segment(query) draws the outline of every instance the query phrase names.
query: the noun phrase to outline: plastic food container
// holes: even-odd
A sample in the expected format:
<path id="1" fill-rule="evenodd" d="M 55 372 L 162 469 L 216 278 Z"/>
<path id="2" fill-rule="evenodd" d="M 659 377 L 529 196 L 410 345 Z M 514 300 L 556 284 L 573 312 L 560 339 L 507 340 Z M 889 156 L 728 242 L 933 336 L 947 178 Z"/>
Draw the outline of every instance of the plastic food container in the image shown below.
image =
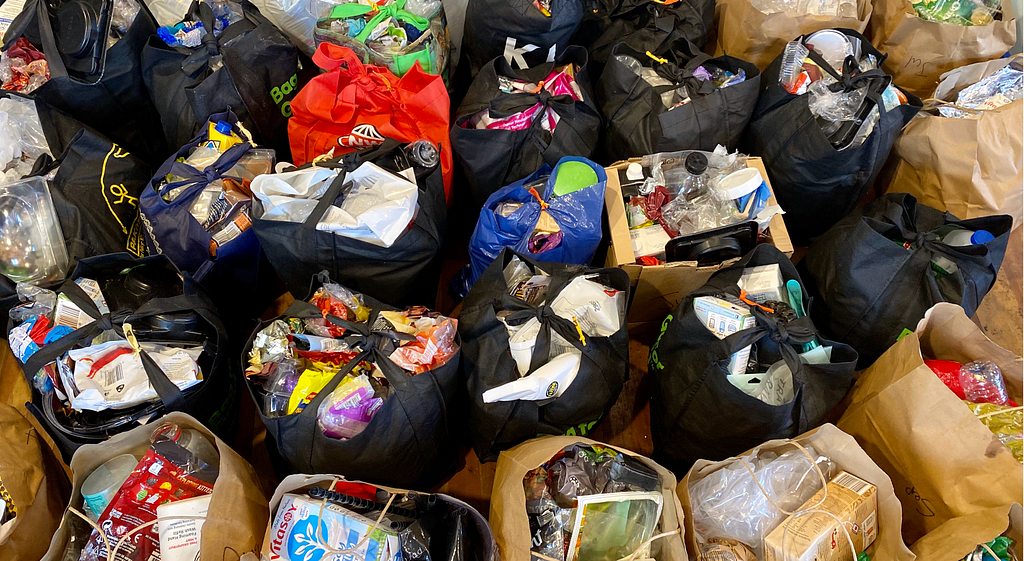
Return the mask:
<path id="1" fill-rule="evenodd" d="M 84 500 L 89 507 L 91 517 L 94 521 L 98 519 L 114 496 L 138 464 L 138 460 L 132 454 L 122 454 L 109 460 L 94 470 L 82 484 L 81 491 Z"/>
<path id="2" fill-rule="evenodd" d="M 68 266 L 68 255 L 60 224 L 45 179 L 34 177 L 0 185 L 0 272 L 15 282 L 38 282 L 63 280 Z"/>

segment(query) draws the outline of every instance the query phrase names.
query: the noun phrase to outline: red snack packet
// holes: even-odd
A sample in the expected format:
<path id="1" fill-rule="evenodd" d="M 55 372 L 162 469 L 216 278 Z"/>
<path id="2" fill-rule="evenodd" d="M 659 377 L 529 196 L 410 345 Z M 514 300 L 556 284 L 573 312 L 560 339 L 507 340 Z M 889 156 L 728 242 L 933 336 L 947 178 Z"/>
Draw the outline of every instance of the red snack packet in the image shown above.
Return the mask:
<path id="1" fill-rule="evenodd" d="M 961 364 L 955 361 L 941 360 L 925 360 L 924 362 L 952 392 L 956 394 L 959 399 L 964 400 L 965 396 L 964 390 L 962 389 L 959 376 L 960 376 Z"/>
<path id="2" fill-rule="evenodd" d="M 213 493 L 212 485 L 181 468 L 165 456 L 174 452 L 190 459 L 189 463 L 201 464 L 186 450 L 173 442 L 163 441 L 150 448 L 100 516 L 98 524 L 104 529 L 112 551 L 120 539 L 138 526 L 157 519 L 156 509 L 160 504 Z M 112 561 L 147 561 L 160 558 L 158 525 L 154 524 L 137 532 L 122 545 Z M 108 559 L 106 547 L 99 533 L 94 530 L 80 557 L 80 561 L 97 561 Z M 155 450 L 160 449 L 164 455 Z"/>

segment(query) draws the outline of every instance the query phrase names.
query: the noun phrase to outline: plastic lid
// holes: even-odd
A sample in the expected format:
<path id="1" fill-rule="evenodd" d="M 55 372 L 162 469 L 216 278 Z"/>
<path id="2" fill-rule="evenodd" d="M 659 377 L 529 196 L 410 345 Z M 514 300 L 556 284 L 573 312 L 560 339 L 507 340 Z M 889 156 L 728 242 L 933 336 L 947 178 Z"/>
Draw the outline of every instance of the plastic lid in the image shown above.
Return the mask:
<path id="1" fill-rule="evenodd" d="M 985 230 L 977 230 L 971 237 L 971 244 L 984 244 L 994 240 L 994 236 L 989 232 Z"/>
<path id="2" fill-rule="evenodd" d="M 693 152 L 686 157 L 685 166 L 688 172 L 694 175 L 702 175 L 707 169 L 708 162 L 707 158 L 704 154 L 697 152 Z"/>
<path id="3" fill-rule="evenodd" d="M 763 181 L 759 171 L 754 168 L 744 168 L 730 174 L 719 181 L 716 188 L 726 199 L 738 199 L 750 194 L 760 187 Z"/>
<path id="4" fill-rule="evenodd" d="M 215 130 L 220 133 L 226 135 L 232 135 L 232 128 L 230 123 L 222 120 L 217 122 L 215 126 Z"/>

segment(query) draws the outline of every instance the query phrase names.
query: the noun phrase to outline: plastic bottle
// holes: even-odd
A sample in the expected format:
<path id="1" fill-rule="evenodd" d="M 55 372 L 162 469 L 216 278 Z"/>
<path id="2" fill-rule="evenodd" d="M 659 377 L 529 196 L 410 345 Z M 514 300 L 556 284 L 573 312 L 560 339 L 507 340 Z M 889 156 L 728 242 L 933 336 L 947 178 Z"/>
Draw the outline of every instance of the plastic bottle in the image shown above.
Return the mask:
<path id="1" fill-rule="evenodd" d="M 706 174 L 708 163 L 707 157 L 703 153 L 697 152 L 692 152 L 687 156 L 684 164 L 688 175 L 684 178 L 678 194 L 687 199 L 691 199 L 707 190 L 708 183 Z"/>
<path id="2" fill-rule="evenodd" d="M 1009 398 L 1001 372 L 998 366 L 990 361 L 974 361 L 962 366 L 960 370 L 960 382 L 966 400 L 973 403 L 989 403 L 999 405 L 1005 405 Z"/>
<path id="3" fill-rule="evenodd" d="M 410 163 L 428 169 L 435 167 L 439 162 L 439 153 L 436 146 L 432 142 L 422 139 L 412 142 L 406 146 L 405 151 Z"/>
<path id="4" fill-rule="evenodd" d="M 942 235 L 941 240 L 945 245 L 956 247 L 960 247 L 980 244 L 984 244 L 994 239 L 994 237 L 990 232 L 983 230 L 973 231 L 959 228 L 955 228 Z M 935 254 L 932 259 L 931 264 L 937 279 L 953 274 L 958 270 L 957 265 L 952 261 L 944 256 Z"/>
<path id="5" fill-rule="evenodd" d="M 219 454 L 215 446 L 205 435 L 194 429 L 186 428 L 170 423 L 166 423 L 157 429 L 154 435 L 154 442 L 160 436 L 173 441 L 190 452 L 197 458 L 208 466 L 215 467 L 219 466 Z"/>
<path id="6" fill-rule="evenodd" d="M 942 243 L 951 246 L 967 246 L 987 243 L 993 240 L 994 236 L 988 231 L 982 230 L 973 231 L 965 229 L 956 229 L 951 231 L 942 237 Z"/>

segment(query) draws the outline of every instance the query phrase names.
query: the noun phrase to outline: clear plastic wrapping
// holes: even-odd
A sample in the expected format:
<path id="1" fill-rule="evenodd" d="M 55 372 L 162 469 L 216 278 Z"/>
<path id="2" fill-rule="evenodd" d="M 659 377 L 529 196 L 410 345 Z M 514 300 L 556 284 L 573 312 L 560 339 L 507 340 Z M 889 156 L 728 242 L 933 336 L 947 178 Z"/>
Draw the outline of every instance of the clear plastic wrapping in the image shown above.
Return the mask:
<path id="1" fill-rule="evenodd" d="M 383 399 L 375 396 L 375 392 L 367 375 L 363 375 L 346 377 L 327 398 L 322 401 L 317 412 L 318 425 L 325 435 L 333 438 L 344 439 L 352 438 L 364 430 L 383 403 Z"/>
<path id="2" fill-rule="evenodd" d="M 808 88 L 808 105 L 812 114 L 833 122 L 855 120 L 858 112 L 866 97 L 867 86 L 850 91 L 832 92 L 825 79 L 813 82 Z"/>
<path id="3" fill-rule="evenodd" d="M 694 527 L 701 540 L 718 538 L 738 540 L 756 551 L 760 550 L 765 536 L 783 521 L 785 516 L 772 502 L 789 512 L 796 511 L 823 487 L 815 462 L 827 481 L 830 477 L 832 462 L 824 457 L 817 457 L 813 448 L 806 446 L 805 450 L 790 450 L 777 457 L 776 453 L 752 454 L 742 459 L 751 467 L 758 481 L 753 479 L 742 461 L 736 461 L 710 474 L 691 485 L 689 490 L 693 512 Z M 771 496 L 771 502 L 761 490 L 761 486 Z"/>

